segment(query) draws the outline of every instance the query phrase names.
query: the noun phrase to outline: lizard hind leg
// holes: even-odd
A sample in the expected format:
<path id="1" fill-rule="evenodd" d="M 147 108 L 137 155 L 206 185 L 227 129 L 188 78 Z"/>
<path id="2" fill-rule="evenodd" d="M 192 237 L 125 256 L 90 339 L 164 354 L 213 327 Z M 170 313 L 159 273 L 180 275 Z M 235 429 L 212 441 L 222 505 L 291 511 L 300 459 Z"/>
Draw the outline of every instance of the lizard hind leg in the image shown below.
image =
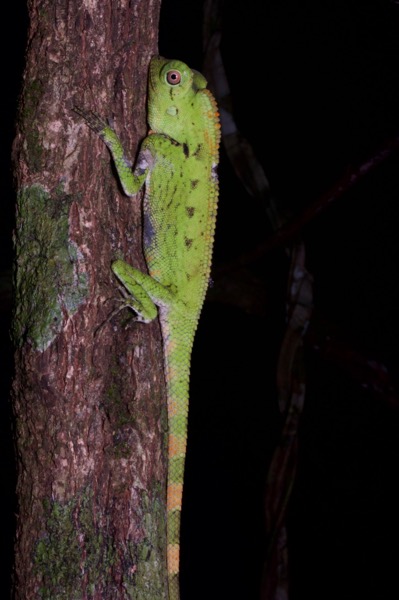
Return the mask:
<path id="1" fill-rule="evenodd" d="M 169 304 L 171 301 L 171 292 L 150 276 L 133 267 L 120 259 L 111 264 L 112 270 L 129 294 L 129 296 L 126 300 L 126 305 L 133 309 L 137 314 L 137 320 L 141 322 L 148 323 L 155 319 L 158 313 L 156 304 Z"/>

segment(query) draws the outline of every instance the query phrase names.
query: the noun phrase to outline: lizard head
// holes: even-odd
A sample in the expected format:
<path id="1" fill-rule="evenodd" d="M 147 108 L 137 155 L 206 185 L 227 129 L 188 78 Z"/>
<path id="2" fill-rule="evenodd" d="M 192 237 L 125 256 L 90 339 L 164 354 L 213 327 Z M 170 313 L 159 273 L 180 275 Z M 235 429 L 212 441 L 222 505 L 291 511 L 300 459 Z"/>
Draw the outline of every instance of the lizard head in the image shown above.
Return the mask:
<path id="1" fill-rule="evenodd" d="M 207 82 L 203 75 L 189 67 L 180 60 L 169 60 L 155 55 L 151 60 L 149 73 L 148 108 L 148 119 L 151 130 L 157 133 L 166 134 L 182 143 L 186 141 L 187 136 L 192 129 L 198 126 L 198 110 L 196 98 L 198 92 L 206 88 Z"/>

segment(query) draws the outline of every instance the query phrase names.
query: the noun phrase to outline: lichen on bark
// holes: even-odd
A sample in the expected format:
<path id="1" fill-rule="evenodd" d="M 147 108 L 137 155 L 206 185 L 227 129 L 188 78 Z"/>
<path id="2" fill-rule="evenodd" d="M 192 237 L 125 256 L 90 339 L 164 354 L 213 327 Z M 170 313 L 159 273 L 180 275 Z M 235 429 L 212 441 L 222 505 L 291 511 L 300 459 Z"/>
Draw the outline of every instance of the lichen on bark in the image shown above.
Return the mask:
<path id="1" fill-rule="evenodd" d="M 116 597 L 113 593 L 113 572 L 123 566 L 122 572 L 124 595 L 120 600 L 147 600 L 151 598 L 165 599 L 165 590 L 161 560 L 164 555 L 164 537 L 161 524 L 165 518 L 162 489 L 155 483 L 154 488 L 155 497 L 152 499 L 143 491 L 140 501 L 145 536 L 134 543 L 130 540 L 117 540 L 114 535 L 113 525 L 96 505 L 95 497 L 92 488 L 83 489 L 71 499 L 65 502 L 50 500 L 44 501 L 45 528 L 36 544 L 34 560 L 36 574 L 40 582 L 39 594 L 42 600 L 81 600 L 82 589 L 85 587 L 88 600 L 95 597 L 96 583 L 101 579 L 109 582 L 109 598 Z"/>
<path id="2" fill-rule="evenodd" d="M 21 189 L 17 199 L 16 256 L 15 283 L 15 311 L 13 325 L 13 340 L 18 347 L 26 340 L 39 350 L 45 350 L 62 328 L 64 316 L 73 314 L 84 301 L 88 292 L 88 278 L 79 261 L 80 257 L 77 247 L 69 238 L 69 209 L 72 199 L 60 188 L 51 195 L 40 184 Z"/>

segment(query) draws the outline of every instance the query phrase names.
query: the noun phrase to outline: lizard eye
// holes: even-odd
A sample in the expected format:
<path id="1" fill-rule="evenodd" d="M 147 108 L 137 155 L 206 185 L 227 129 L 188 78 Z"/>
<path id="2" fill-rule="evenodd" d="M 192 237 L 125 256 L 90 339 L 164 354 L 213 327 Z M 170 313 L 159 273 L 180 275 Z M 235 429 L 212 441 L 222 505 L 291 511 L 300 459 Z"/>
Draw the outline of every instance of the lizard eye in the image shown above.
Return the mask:
<path id="1" fill-rule="evenodd" d="M 175 70 L 169 70 L 166 75 L 166 79 L 169 84 L 173 86 L 178 85 L 181 81 L 181 74 L 179 71 Z"/>

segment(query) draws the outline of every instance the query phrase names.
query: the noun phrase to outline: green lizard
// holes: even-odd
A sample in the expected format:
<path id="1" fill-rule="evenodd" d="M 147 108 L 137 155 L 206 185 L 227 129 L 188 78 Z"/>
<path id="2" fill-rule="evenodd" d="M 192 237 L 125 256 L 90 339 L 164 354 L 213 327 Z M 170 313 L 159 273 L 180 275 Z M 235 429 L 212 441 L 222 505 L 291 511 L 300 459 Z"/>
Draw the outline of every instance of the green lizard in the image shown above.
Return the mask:
<path id="1" fill-rule="evenodd" d="M 194 336 L 209 280 L 217 205 L 218 187 L 216 171 L 220 138 L 220 128 L 216 103 L 211 93 L 206 88 L 206 78 L 180 61 L 153 57 L 150 63 L 148 93 L 148 118 L 150 132 L 143 142 L 133 171 L 124 154 L 122 145 L 115 132 L 94 113 L 75 109 L 103 140 L 111 152 L 124 192 L 133 197 L 145 183 L 143 247 L 149 275 L 140 271 L 119 259 L 112 264 L 113 272 L 129 293 L 128 304 L 137 314 L 137 320 L 148 323 L 159 314 L 163 338 L 168 410 L 168 444 L 169 450 L 167 496 L 167 561 L 169 600 L 179 600 L 180 521 L 187 436 L 188 400 L 190 360 Z"/>

